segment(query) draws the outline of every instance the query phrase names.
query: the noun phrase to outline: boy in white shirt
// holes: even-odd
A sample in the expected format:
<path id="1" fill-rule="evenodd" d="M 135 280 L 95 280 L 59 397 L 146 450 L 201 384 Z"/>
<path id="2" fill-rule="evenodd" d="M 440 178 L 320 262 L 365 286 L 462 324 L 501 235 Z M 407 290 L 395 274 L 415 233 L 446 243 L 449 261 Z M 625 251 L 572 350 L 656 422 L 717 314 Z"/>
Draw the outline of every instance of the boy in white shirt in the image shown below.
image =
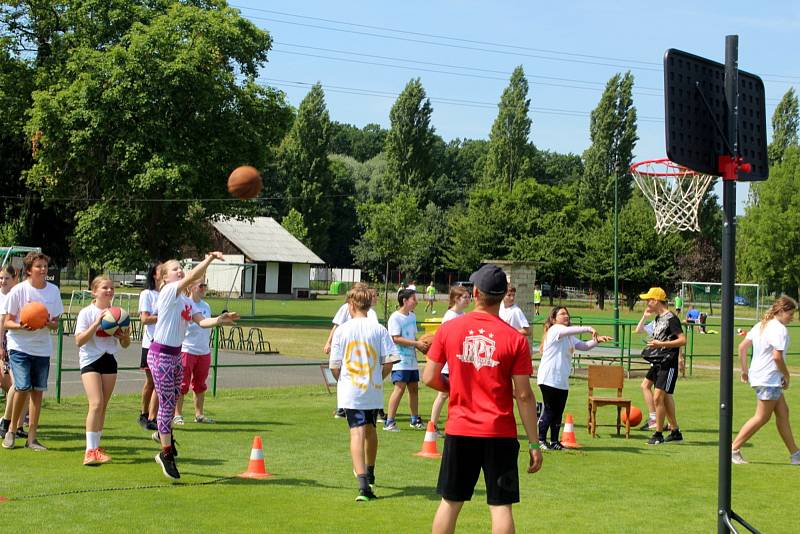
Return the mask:
<path id="1" fill-rule="evenodd" d="M 351 319 L 336 329 L 333 338 L 329 365 L 334 377 L 338 380 L 337 393 L 338 405 L 344 409 L 350 430 L 350 449 L 354 473 L 359 480 L 359 494 L 355 501 L 366 502 L 376 498 L 371 487 L 375 482 L 375 466 L 378 444 L 376 428 L 378 411 L 383 405 L 383 380 L 391 371 L 392 362 L 397 361 L 397 349 L 385 327 L 366 317 L 372 300 L 367 286 L 357 285 L 349 290 L 347 300 Z"/>
<path id="2" fill-rule="evenodd" d="M 408 388 L 411 417 L 410 426 L 416 429 L 424 428 L 418 409 L 418 392 L 419 374 L 416 350 L 423 352 L 427 351 L 429 344 L 416 339 L 417 328 L 415 315 L 413 311 L 417 304 L 416 291 L 409 288 L 399 292 L 398 301 L 400 308 L 391 315 L 388 322 L 388 331 L 398 348 L 402 360 L 393 366 L 391 377 L 394 387 L 390 397 L 387 416 L 383 430 L 395 432 L 399 431 L 395 421 L 395 417 L 404 392 Z"/>
<path id="3" fill-rule="evenodd" d="M 52 341 L 48 330 L 58 330 L 59 317 L 64 311 L 59 288 L 46 281 L 49 262 L 49 257 L 41 253 L 29 252 L 23 260 L 23 267 L 28 277 L 25 281 L 17 285 L 9 292 L 4 306 L 8 353 L 15 386 L 14 404 L 10 428 L 18 428 L 23 410 L 30 397 L 29 428 L 26 447 L 38 451 L 48 450 L 36 440 L 43 395 L 47 388 Z M 44 327 L 34 330 L 20 322 L 20 314 L 24 305 L 33 302 L 41 302 L 47 307 L 48 321 Z M 15 432 L 8 432 L 1 446 L 8 449 L 14 447 Z"/>
<path id="4" fill-rule="evenodd" d="M 516 293 L 516 289 L 513 285 L 509 284 L 499 312 L 500 318 L 526 337 L 530 335 L 530 325 L 525 315 L 519 306 L 515 303 Z"/>

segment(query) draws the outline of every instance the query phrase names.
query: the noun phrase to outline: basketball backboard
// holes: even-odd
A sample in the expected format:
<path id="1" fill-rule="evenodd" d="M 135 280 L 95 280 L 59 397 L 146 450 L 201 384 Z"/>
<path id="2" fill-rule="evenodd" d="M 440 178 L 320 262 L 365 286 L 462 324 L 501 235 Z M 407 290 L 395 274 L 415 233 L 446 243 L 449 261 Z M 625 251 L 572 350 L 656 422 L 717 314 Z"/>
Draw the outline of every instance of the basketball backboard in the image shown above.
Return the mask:
<path id="1" fill-rule="evenodd" d="M 730 155 L 723 136 L 727 125 L 727 104 L 724 91 L 725 65 L 677 49 L 668 49 L 664 56 L 666 152 L 669 159 L 700 173 L 720 175 L 718 156 Z M 765 91 L 763 83 L 759 76 L 738 70 L 739 90 L 739 155 L 753 167 L 750 173 L 740 172 L 738 181 L 758 181 L 767 179 L 768 173 Z"/>

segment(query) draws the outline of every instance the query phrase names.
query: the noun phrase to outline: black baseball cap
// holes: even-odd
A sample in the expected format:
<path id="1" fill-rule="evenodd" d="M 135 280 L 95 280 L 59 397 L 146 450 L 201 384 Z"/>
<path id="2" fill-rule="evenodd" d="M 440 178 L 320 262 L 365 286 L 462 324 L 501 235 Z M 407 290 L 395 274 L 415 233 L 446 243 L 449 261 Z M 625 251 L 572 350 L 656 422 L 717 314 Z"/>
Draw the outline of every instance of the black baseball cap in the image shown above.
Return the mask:
<path id="1" fill-rule="evenodd" d="M 491 295 L 505 295 L 508 285 L 508 281 L 505 273 L 499 266 L 492 264 L 486 264 L 470 275 L 469 280 L 483 293 Z"/>

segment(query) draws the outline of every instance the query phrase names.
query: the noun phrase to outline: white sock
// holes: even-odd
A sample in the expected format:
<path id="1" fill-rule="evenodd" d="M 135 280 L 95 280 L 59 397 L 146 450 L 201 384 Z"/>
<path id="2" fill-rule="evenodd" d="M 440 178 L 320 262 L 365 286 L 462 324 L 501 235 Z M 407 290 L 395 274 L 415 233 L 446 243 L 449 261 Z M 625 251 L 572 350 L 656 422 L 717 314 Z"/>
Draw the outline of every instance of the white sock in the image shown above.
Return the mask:
<path id="1" fill-rule="evenodd" d="M 100 438 L 101 432 L 86 432 L 86 436 L 87 450 L 91 450 L 99 447 Z"/>
<path id="2" fill-rule="evenodd" d="M 655 421 L 656 417 L 656 412 L 649 412 L 649 418 L 651 421 Z"/>

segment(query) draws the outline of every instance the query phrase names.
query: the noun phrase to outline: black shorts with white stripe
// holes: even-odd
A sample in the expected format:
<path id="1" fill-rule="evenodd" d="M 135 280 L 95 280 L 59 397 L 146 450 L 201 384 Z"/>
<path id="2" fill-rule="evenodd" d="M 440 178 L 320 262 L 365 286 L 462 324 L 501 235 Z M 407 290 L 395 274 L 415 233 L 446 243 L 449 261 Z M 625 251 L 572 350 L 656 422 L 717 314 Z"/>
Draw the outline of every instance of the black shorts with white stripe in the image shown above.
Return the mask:
<path id="1" fill-rule="evenodd" d="M 678 374 L 678 367 L 676 366 L 651 365 L 651 367 L 648 371 L 646 378 L 654 382 L 656 388 L 664 391 L 669 394 L 673 394 L 674 392 Z"/>

